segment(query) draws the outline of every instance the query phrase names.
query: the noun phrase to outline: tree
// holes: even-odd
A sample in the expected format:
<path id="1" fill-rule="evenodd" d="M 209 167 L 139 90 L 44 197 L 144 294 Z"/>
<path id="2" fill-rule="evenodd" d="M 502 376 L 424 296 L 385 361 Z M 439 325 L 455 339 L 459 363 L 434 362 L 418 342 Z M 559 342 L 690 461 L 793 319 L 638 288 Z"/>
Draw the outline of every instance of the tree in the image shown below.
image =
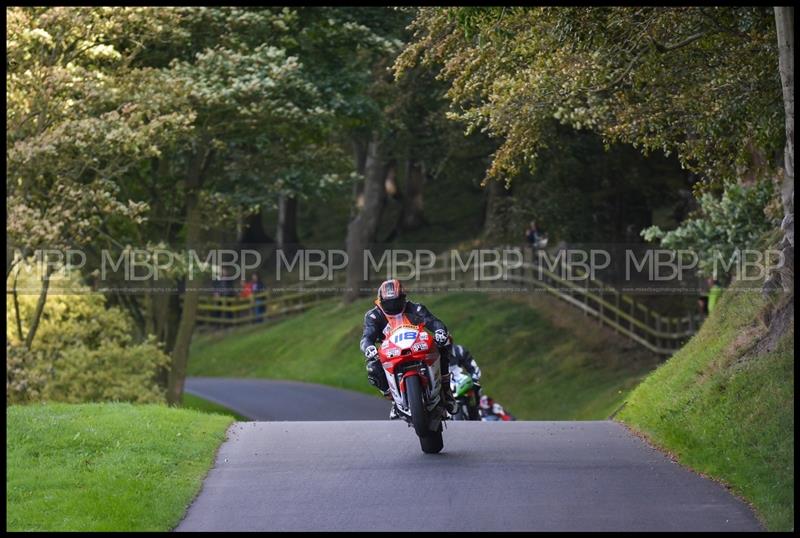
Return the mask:
<path id="1" fill-rule="evenodd" d="M 8 152 L 7 208 L 13 219 L 8 238 L 27 252 L 39 247 L 83 246 L 94 252 L 92 263 L 96 264 L 101 244 L 124 250 L 126 243 L 173 249 L 203 249 L 203 229 L 229 221 L 285 194 L 309 192 L 338 183 L 336 168 L 341 169 L 341 152 L 329 143 L 336 92 L 321 89 L 309 77 L 305 64 L 286 49 L 296 48 L 292 25 L 298 21 L 297 12 L 288 8 L 13 8 L 9 11 Z M 152 292 L 145 299 L 145 314 L 138 298 L 114 292 L 112 297 L 136 319 L 140 339 L 150 330 L 161 337 L 172 355 L 168 396 L 172 403 L 180 399 L 197 303 L 197 275 L 186 277 L 184 252 L 179 252 L 183 261 L 169 276 L 187 287 L 182 308 L 175 295 Z M 47 276 L 34 317 L 40 319 L 47 294 Z M 13 258 L 7 255 L 7 277 L 13 268 Z M 28 339 L 37 331 L 33 322 Z"/>
<path id="2" fill-rule="evenodd" d="M 157 372 L 169 363 L 169 359 L 152 336 L 141 342 L 134 342 L 132 327 L 133 322 L 122 308 L 109 306 L 103 294 L 94 293 L 80 282 L 79 273 L 61 268 L 54 275 L 70 294 L 60 294 L 50 297 L 47 311 L 42 317 L 37 339 L 29 346 L 24 345 L 17 327 L 26 325 L 37 305 L 36 296 L 7 297 L 7 403 L 42 401 L 86 402 L 115 400 L 153 403 L 163 402 L 164 390 L 156 381 Z M 18 274 L 21 285 L 33 288 L 43 285 L 35 266 L 28 261 L 20 261 Z"/>
<path id="3" fill-rule="evenodd" d="M 248 164 L 248 158 L 241 159 L 241 148 L 251 146 L 258 151 L 273 153 L 287 148 L 286 140 L 293 140 L 310 130 L 319 129 L 330 112 L 321 106 L 317 87 L 305 77 L 301 63 L 282 49 L 266 43 L 255 44 L 230 28 L 247 15 L 247 22 L 257 27 L 268 26 L 285 15 L 271 10 L 229 10 L 221 23 L 229 33 L 222 33 L 217 45 L 197 53 L 192 61 L 171 61 L 168 73 L 186 95 L 196 116 L 196 128 L 188 142 L 189 150 L 181 155 L 186 168 L 183 183 L 185 211 L 184 245 L 187 250 L 201 248 L 201 222 L 208 217 L 209 204 L 204 204 L 204 199 L 217 193 L 245 198 L 251 204 L 258 200 L 267 189 L 262 177 L 258 178 L 242 173 L 242 164 Z M 170 403 L 178 403 L 181 398 L 199 296 L 199 276 L 190 275 L 186 278 L 181 315 L 175 339 L 167 395 Z M 195 15 L 205 17 L 206 13 L 191 12 Z"/>
<path id="4" fill-rule="evenodd" d="M 784 235 L 778 246 L 783 254 L 783 259 L 764 287 L 767 291 L 779 285 L 793 294 L 794 262 L 794 127 L 794 81 L 793 77 L 794 57 L 794 7 L 774 7 L 779 55 L 779 65 L 784 103 L 786 143 L 784 153 L 784 175 L 781 188 L 781 198 L 784 215 L 781 226 Z"/>
<path id="5" fill-rule="evenodd" d="M 735 258 L 737 249 L 755 249 L 764 234 L 775 227 L 775 223 L 763 218 L 764 208 L 773 197 L 773 186 L 771 182 L 764 181 L 751 186 L 729 185 L 719 199 L 710 192 L 703 193 L 700 197 L 698 210 L 691 215 L 675 229 L 665 232 L 656 225 L 641 231 L 646 240 L 658 239 L 663 247 L 676 250 L 690 251 L 697 254 L 699 274 L 728 281 L 734 266 L 725 265 Z"/>
<path id="6" fill-rule="evenodd" d="M 725 191 L 730 185 L 774 181 L 782 165 L 776 157 L 785 143 L 783 172 L 784 238 L 781 245 L 787 255 L 787 266 L 774 276 L 787 288 L 791 286 L 793 239 L 793 9 L 733 6 L 729 7 L 489 8 L 421 8 L 413 24 L 414 39 L 394 63 L 399 75 L 418 63 L 442 65 L 442 77 L 450 81 L 448 95 L 458 110 L 450 116 L 465 121 L 469 130 L 481 129 L 503 140 L 487 173 L 488 178 L 510 181 L 527 166 L 534 167 L 540 152 L 548 145 L 546 124 L 554 118 L 577 129 L 588 129 L 602 135 L 606 144 L 629 143 L 646 154 L 655 151 L 676 155 L 684 168 L 702 178 L 695 186 L 696 193 Z M 783 78 L 783 100 L 778 90 Z"/>
<path id="7" fill-rule="evenodd" d="M 739 7 L 701 8 L 422 8 L 413 24 L 416 37 L 394 64 L 399 74 L 418 61 L 442 64 L 442 76 L 452 81 L 448 96 L 460 109 L 454 116 L 465 121 L 470 129 L 483 129 L 504 139 L 488 172 L 489 177 L 505 179 L 518 173 L 522 164 L 534 165 L 538 150 L 547 144 L 542 135 L 547 121 L 554 117 L 576 128 L 587 128 L 602 134 L 607 141 L 633 144 L 645 151 L 675 152 L 685 167 L 714 181 L 734 180 L 754 168 L 759 154 L 771 156 L 784 138 L 775 121 L 780 115 L 780 102 L 776 100 L 778 73 L 772 66 L 776 53 L 772 15 L 768 9 Z"/>
<path id="8" fill-rule="evenodd" d="M 96 239 L 104 223 L 114 219 L 139 222 L 146 205 L 120 199 L 118 182 L 133 168 L 159 152 L 159 146 L 168 146 L 178 133 L 189 129 L 190 119 L 173 108 L 166 109 L 158 96 L 136 88 L 156 88 L 160 82 L 155 72 L 129 69 L 130 63 L 150 39 L 158 39 L 171 18 L 168 12 L 152 18 L 145 9 L 114 10 L 109 8 L 10 8 L 8 13 L 7 140 L 7 210 L 10 217 L 7 236 L 10 248 L 21 251 L 17 257 L 7 250 L 7 278 L 14 265 L 38 249 L 61 249 L 84 246 Z M 30 350 L 45 307 L 53 265 L 43 272 L 39 299 L 24 344 Z M 118 48 L 108 45 L 108 40 L 119 42 Z"/>

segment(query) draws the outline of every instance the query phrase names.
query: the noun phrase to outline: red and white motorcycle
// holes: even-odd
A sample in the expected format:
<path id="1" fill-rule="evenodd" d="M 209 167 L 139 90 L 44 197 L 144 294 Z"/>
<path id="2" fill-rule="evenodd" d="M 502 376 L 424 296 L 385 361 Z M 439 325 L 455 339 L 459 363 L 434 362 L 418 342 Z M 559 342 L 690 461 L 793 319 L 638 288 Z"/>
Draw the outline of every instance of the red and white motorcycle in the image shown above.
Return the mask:
<path id="1" fill-rule="evenodd" d="M 443 447 L 442 430 L 446 412 L 440 395 L 441 383 L 441 365 L 439 352 L 429 333 L 425 330 L 424 325 L 415 325 L 403 324 L 393 329 L 383 341 L 379 349 L 379 358 L 389 383 L 390 390 L 400 417 L 413 427 L 420 440 L 422 450 L 426 453 L 439 453 Z"/>

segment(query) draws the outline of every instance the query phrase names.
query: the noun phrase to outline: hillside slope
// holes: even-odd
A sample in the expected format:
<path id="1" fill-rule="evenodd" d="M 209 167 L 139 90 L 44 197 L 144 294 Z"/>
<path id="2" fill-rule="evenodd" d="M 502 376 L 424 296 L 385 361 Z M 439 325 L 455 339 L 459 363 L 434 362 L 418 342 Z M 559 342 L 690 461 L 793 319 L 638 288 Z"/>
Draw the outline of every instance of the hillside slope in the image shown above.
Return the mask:
<path id="1" fill-rule="evenodd" d="M 446 323 L 456 341 L 471 350 L 483 371 L 483 387 L 487 393 L 505 406 L 520 419 L 603 419 L 615 410 L 627 394 L 659 362 L 656 358 L 629 347 L 624 340 L 611 334 L 583 316 L 563 313 L 565 307 L 543 299 L 534 306 L 494 294 L 470 293 L 450 293 L 440 295 L 415 297 Z M 193 343 L 189 365 L 189 376 L 254 377 L 308 381 L 374 394 L 376 390 L 367 383 L 363 357 L 358 348 L 364 313 L 370 305 L 369 299 L 346 306 L 334 301 L 317 307 L 304 314 L 267 326 L 256 326 L 224 333 L 199 335 Z"/>
<path id="2" fill-rule="evenodd" d="M 792 310 L 789 330 L 777 341 L 764 346 L 762 338 L 767 332 L 763 319 L 768 304 L 753 285 L 754 291 L 747 291 L 741 282 L 725 292 L 714 312 L 691 341 L 633 391 L 619 417 L 624 422 L 656 444 L 674 453 L 680 462 L 694 469 L 725 481 L 737 492 L 755 505 L 770 530 L 788 530 L 794 527 L 793 487 L 794 457 L 794 331 Z"/>

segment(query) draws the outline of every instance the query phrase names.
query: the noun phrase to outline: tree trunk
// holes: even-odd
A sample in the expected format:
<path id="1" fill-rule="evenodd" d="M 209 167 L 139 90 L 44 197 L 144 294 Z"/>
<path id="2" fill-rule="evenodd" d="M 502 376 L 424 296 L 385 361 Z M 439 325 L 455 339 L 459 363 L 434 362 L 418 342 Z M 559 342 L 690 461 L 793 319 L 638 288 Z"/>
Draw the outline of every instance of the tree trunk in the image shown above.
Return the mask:
<path id="1" fill-rule="evenodd" d="M 138 344 L 144 341 L 149 333 L 148 328 L 148 322 L 146 314 L 143 314 L 138 302 L 137 297 L 115 290 L 112 295 L 108 297 L 108 301 L 116 301 L 116 305 L 126 311 L 133 323 L 133 327 L 135 332 L 134 338 L 134 342 Z"/>
<path id="2" fill-rule="evenodd" d="M 44 309 L 48 292 L 50 281 L 50 277 L 52 273 L 51 269 L 46 265 L 43 276 L 42 288 L 40 294 L 31 324 L 31 326 L 25 340 L 25 347 L 30 351 Z"/>
<path id="3" fill-rule="evenodd" d="M 793 294 L 794 263 L 793 259 L 794 237 L 794 85 L 793 77 L 794 59 L 793 43 L 794 39 L 794 7 L 774 7 L 779 55 L 779 66 L 782 85 L 785 114 L 786 144 L 784 155 L 784 175 L 781 192 L 784 216 L 781 226 L 784 236 L 778 247 L 784 255 L 783 263 L 779 265 L 770 277 L 764 288 L 764 292 L 781 287 L 786 291 Z"/>
<path id="4" fill-rule="evenodd" d="M 18 280 L 19 268 L 14 276 L 12 294 L 13 292 L 13 300 L 15 312 L 16 328 L 18 339 L 21 344 L 24 339 L 22 329 L 21 321 L 21 317 L 18 298 L 17 285 Z"/>
<path id="5" fill-rule="evenodd" d="M 203 278 L 195 274 L 190 277 L 187 273 L 184 295 L 184 299 L 174 347 L 172 351 L 172 363 L 168 381 L 167 394 L 167 400 L 170 405 L 177 405 L 181 403 L 188 363 L 189 349 L 195 324 L 199 294 L 198 286 Z M 199 204 L 199 190 L 205 173 L 210 163 L 212 156 L 211 151 L 200 151 L 192 160 L 186 183 L 186 249 L 196 249 L 199 245 L 199 240 L 201 224 L 201 218 Z"/>
<path id="6" fill-rule="evenodd" d="M 522 233 L 521 229 L 517 235 L 509 227 L 511 203 L 510 193 L 501 181 L 494 180 L 490 180 L 486 186 L 487 196 L 486 206 L 483 229 L 483 236 L 486 240 L 495 242 L 500 241 L 517 239 Z"/>
<path id="7" fill-rule="evenodd" d="M 421 227 L 424 223 L 424 200 L 423 196 L 426 174 L 424 163 L 412 159 L 408 161 L 406 189 L 406 202 L 403 211 L 403 229 L 408 230 L 412 230 Z"/>
<path id="8" fill-rule="evenodd" d="M 153 327 L 147 333 L 154 334 L 163 347 L 163 351 L 171 356 L 174 348 L 181 315 L 181 309 L 180 294 L 175 292 L 152 292 L 148 295 L 149 301 L 149 308 L 152 313 L 149 317 L 148 327 Z M 167 387 L 169 383 L 169 373 L 171 368 L 167 366 L 158 373 L 157 380 L 160 386 Z"/>
<path id="9" fill-rule="evenodd" d="M 15 254 L 13 246 L 7 244 L 6 249 L 6 282 L 10 274 L 16 263 L 15 260 Z"/>
<path id="10" fill-rule="evenodd" d="M 365 176 L 367 153 L 369 144 L 361 141 L 356 141 L 353 143 L 354 159 L 356 167 L 356 172 L 361 176 Z M 358 181 L 353 184 L 353 198 L 355 202 L 351 208 L 350 218 L 353 219 L 359 214 L 363 206 L 363 202 L 364 181 Z"/>
<path id="11" fill-rule="evenodd" d="M 386 198 L 385 188 L 388 169 L 388 164 L 382 150 L 382 143 L 377 134 L 373 134 L 372 140 L 368 143 L 364 168 L 365 181 L 362 197 L 363 202 L 356 216 L 348 226 L 346 241 L 346 247 L 349 259 L 346 275 L 346 283 L 345 302 L 352 302 L 358 297 L 368 275 L 363 275 L 364 250 L 374 241 L 380 221 L 381 212 Z"/>
<path id="12" fill-rule="evenodd" d="M 281 194 L 279 200 L 278 223 L 276 233 L 277 248 L 283 250 L 286 255 L 293 254 L 286 251 L 294 249 L 299 241 L 297 233 L 297 211 L 298 203 L 297 199 L 293 196 Z"/>
<path id="13" fill-rule="evenodd" d="M 273 239 L 264 231 L 264 210 L 259 210 L 244 217 L 242 225 L 242 231 L 237 238 L 239 244 L 257 248 L 261 248 L 269 243 L 273 243 Z"/>

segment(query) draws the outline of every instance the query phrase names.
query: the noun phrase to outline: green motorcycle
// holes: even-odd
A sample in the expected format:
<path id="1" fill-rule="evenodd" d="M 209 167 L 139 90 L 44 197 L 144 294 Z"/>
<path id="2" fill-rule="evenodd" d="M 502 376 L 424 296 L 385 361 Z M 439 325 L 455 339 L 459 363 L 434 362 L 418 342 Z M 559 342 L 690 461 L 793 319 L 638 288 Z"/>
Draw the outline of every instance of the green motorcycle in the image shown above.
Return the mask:
<path id="1" fill-rule="evenodd" d="M 474 381 L 470 375 L 466 375 L 459 369 L 451 369 L 451 390 L 458 405 L 456 413 L 452 416 L 452 420 L 481 420 L 479 409 L 480 385 Z"/>

